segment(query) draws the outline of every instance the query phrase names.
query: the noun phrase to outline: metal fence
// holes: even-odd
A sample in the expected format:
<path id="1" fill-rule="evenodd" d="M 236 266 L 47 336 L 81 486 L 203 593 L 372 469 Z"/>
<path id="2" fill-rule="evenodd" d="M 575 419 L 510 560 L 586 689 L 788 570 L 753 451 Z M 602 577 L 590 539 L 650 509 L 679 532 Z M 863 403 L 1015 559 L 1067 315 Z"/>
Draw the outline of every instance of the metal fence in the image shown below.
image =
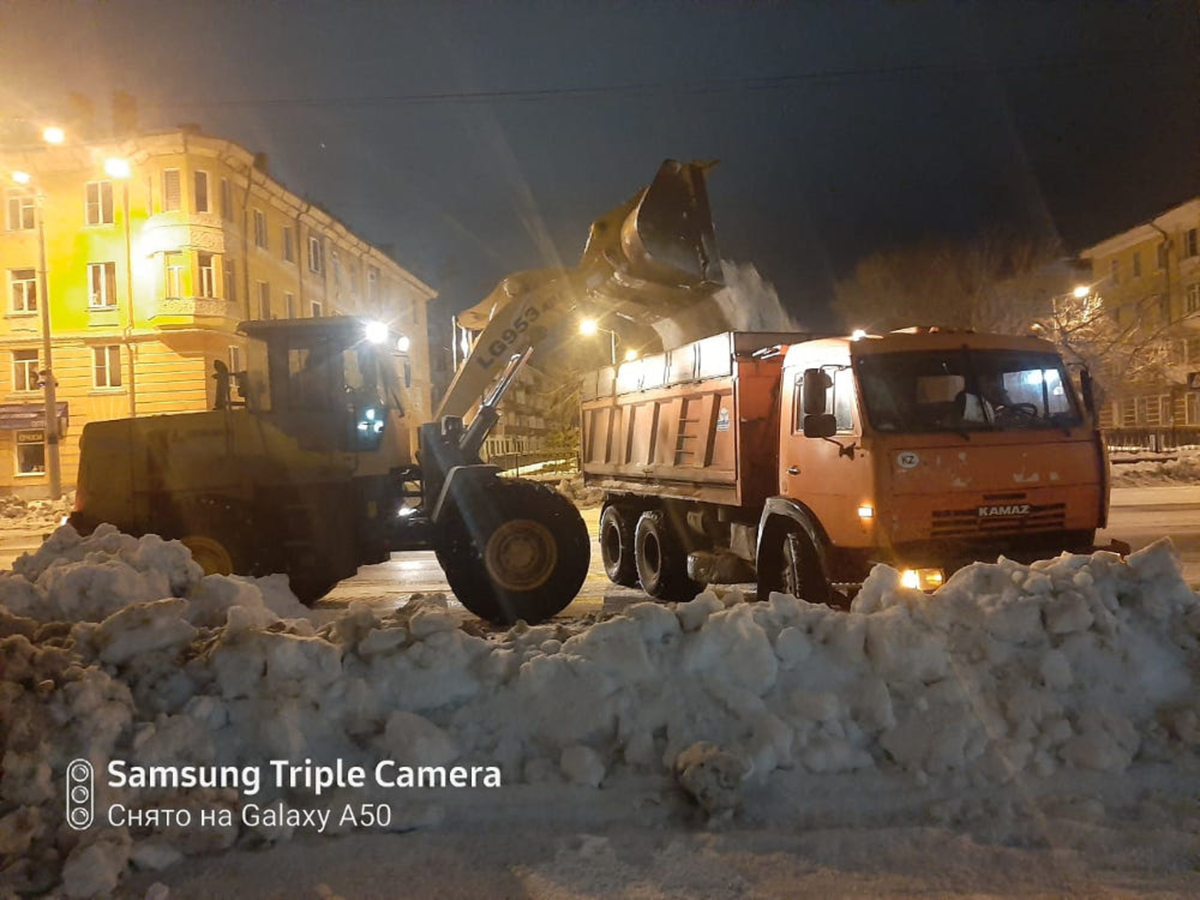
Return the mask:
<path id="1" fill-rule="evenodd" d="M 1182 447 L 1200 446 L 1200 426 L 1169 426 L 1160 428 L 1142 427 L 1104 429 L 1103 433 L 1109 451 L 1140 451 L 1159 452 L 1176 450 Z"/>

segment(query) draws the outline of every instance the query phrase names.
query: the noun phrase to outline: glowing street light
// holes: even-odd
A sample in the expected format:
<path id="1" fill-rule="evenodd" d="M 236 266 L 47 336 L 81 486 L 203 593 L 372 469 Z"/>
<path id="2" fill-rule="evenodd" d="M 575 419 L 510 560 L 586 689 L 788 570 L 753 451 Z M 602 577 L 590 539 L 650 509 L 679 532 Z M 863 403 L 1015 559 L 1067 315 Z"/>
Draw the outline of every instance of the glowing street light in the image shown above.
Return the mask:
<path id="1" fill-rule="evenodd" d="M 21 185 L 28 185 L 31 181 L 31 176 L 29 173 L 22 171 L 14 171 L 11 177 L 14 182 Z"/>
<path id="2" fill-rule="evenodd" d="M 602 331 L 607 332 L 610 336 L 610 347 L 611 355 L 610 360 L 612 365 L 616 365 L 616 331 L 599 326 L 596 320 L 591 318 L 585 318 L 581 320 L 579 325 L 580 333 L 586 336 L 590 336 Z"/>
<path id="3" fill-rule="evenodd" d="M 637 350 L 630 348 L 625 351 L 624 358 L 625 362 L 630 362 L 635 361 L 639 358 L 639 354 Z"/>
<path id="4" fill-rule="evenodd" d="M 131 167 L 129 161 L 122 158 L 113 157 L 105 159 L 104 166 L 104 170 L 106 174 L 115 179 L 128 179 L 131 175 Z"/>
<path id="5" fill-rule="evenodd" d="M 1077 299 L 1084 299 L 1089 295 L 1091 288 L 1086 285 L 1077 285 L 1072 292 L 1073 296 Z"/>
<path id="6" fill-rule="evenodd" d="M 42 136 L 44 141 L 49 144 L 58 145 L 64 143 L 66 135 L 63 128 L 56 126 L 48 126 L 43 129 Z"/>

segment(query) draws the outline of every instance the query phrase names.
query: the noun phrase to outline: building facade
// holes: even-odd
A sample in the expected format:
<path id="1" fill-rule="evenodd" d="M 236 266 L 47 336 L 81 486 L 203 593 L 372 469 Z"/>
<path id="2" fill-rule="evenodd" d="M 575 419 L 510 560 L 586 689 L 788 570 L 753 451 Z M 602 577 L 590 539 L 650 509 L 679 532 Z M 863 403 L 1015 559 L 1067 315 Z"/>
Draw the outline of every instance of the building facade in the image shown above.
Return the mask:
<path id="1" fill-rule="evenodd" d="M 1200 196 L 1173 208 L 1147 222 L 1111 237 L 1083 251 L 1080 256 L 1090 263 L 1094 290 L 1102 297 L 1105 311 L 1128 341 L 1161 343 L 1168 365 L 1158 367 L 1158 376 L 1151 379 L 1122 378 L 1101 411 L 1102 427 L 1155 436 L 1154 444 L 1163 432 L 1200 426 Z"/>
<path id="2" fill-rule="evenodd" d="M 222 361 L 234 372 L 245 367 L 246 339 L 235 331 L 240 320 L 358 314 L 380 319 L 410 339 L 403 373 L 417 422 L 429 419 L 432 405 L 426 305 L 437 293 L 324 210 L 269 177 L 265 159 L 231 142 L 184 129 L 102 142 L 0 150 L 5 179 L 22 172 L 23 185 L 10 181 L 5 190 L 4 230 L 0 234 L 0 271 L 7 292 L 0 313 L 0 491 L 27 497 L 45 496 L 49 487 L 45 470 L 44 397 L 38 374 L 45 368 L 40 304 L 48 301 L 53 372 L 57 386 L 63 488 L 72 488 L 77 473 L 79 435 L 87 421 L 211 409 L 215 399 L 214 361 Z M 44 242 L 47 298 L 41 297 L 38 243 Z"/>

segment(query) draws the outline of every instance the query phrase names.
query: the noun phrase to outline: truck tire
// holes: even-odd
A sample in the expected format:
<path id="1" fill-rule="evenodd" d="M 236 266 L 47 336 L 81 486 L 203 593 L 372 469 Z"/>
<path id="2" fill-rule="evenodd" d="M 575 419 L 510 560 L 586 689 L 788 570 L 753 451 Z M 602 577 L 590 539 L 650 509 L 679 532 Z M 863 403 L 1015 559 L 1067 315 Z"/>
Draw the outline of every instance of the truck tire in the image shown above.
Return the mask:
<path id="1" fill-rule="evenodd" d="M 830 604 L 834 598 L 831 586 L 823 572 L 818 552 L 811 539 L 798 528 L 794 527 L 774 529 L 768 556 L 761 560 L 759 566 L 759 600 L 768 600 L 771 592 L 784 593 L 813 603 Z"/>
<path id="2" fill-rule="evenodd" d="M 202 496 L 185 504 L 177 511 L 179 540 L 192 554 L 193 560 L 200 565 L 205 574 L 259 574 L 254 571 L 255 554 L 252 550 L 253 517 L 249 510 L 241 504 L 220 496 Z"/>
<path id="3" fill-rule="evenodd" d="M 470 612 L 493 623 L 507 625 L 523 620 L 532 625 L 550 618 L 571 603 L 586 577 L 590 562 L 591 540 L 579 510 L 564 497 L 545 485 L 513 479 L 496 478 L 486 491 L 487 509 L 469 510 L 448 509 L 440 526 L 436 554 L 454 594 Z"/>
<path id="4" fill-rule="evenodd" d="M 637 522 L 634 538 L 634 557 L 638 578 L 644 591 L 656 599 L 667 601 L 690 601 L 701 590 L 701 586 L 691 580 L 687 573 L 687 557 L 683 544 L 667 520 L 663 510 L 649 510 L 642 513 Z"/>
<path id="5" fill-rule="evenodd" d="M 599 524 L 599 543 L 603 565 L 607 576 L 612 583 L 629 587 L 635 587 L 639 584 L 634 551 L 634 523 L 630 521 L 637 516 L 630 510 L 613 505 L 607 505 L 603 510 Z"/>

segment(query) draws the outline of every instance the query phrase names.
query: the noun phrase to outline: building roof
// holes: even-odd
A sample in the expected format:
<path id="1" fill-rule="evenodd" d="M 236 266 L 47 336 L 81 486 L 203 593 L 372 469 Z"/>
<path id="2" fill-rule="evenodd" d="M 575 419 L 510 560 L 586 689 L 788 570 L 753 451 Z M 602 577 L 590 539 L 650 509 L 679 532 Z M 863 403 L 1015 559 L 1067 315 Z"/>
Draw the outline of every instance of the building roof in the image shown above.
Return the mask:
<path id="1" fill-rule="evenodd" d="M 1144 242 L 1162 238 L 1162 233 L 1159 229 L 1166 231 L 1183 226 L 1196 227 L 1200 222 L 1200 197 L 1195 197 L 1169 209 L 1149 220 L 1110 237 L 1080 252 L 1080 258 L 1091 259 L 1112 254 Z"/>

